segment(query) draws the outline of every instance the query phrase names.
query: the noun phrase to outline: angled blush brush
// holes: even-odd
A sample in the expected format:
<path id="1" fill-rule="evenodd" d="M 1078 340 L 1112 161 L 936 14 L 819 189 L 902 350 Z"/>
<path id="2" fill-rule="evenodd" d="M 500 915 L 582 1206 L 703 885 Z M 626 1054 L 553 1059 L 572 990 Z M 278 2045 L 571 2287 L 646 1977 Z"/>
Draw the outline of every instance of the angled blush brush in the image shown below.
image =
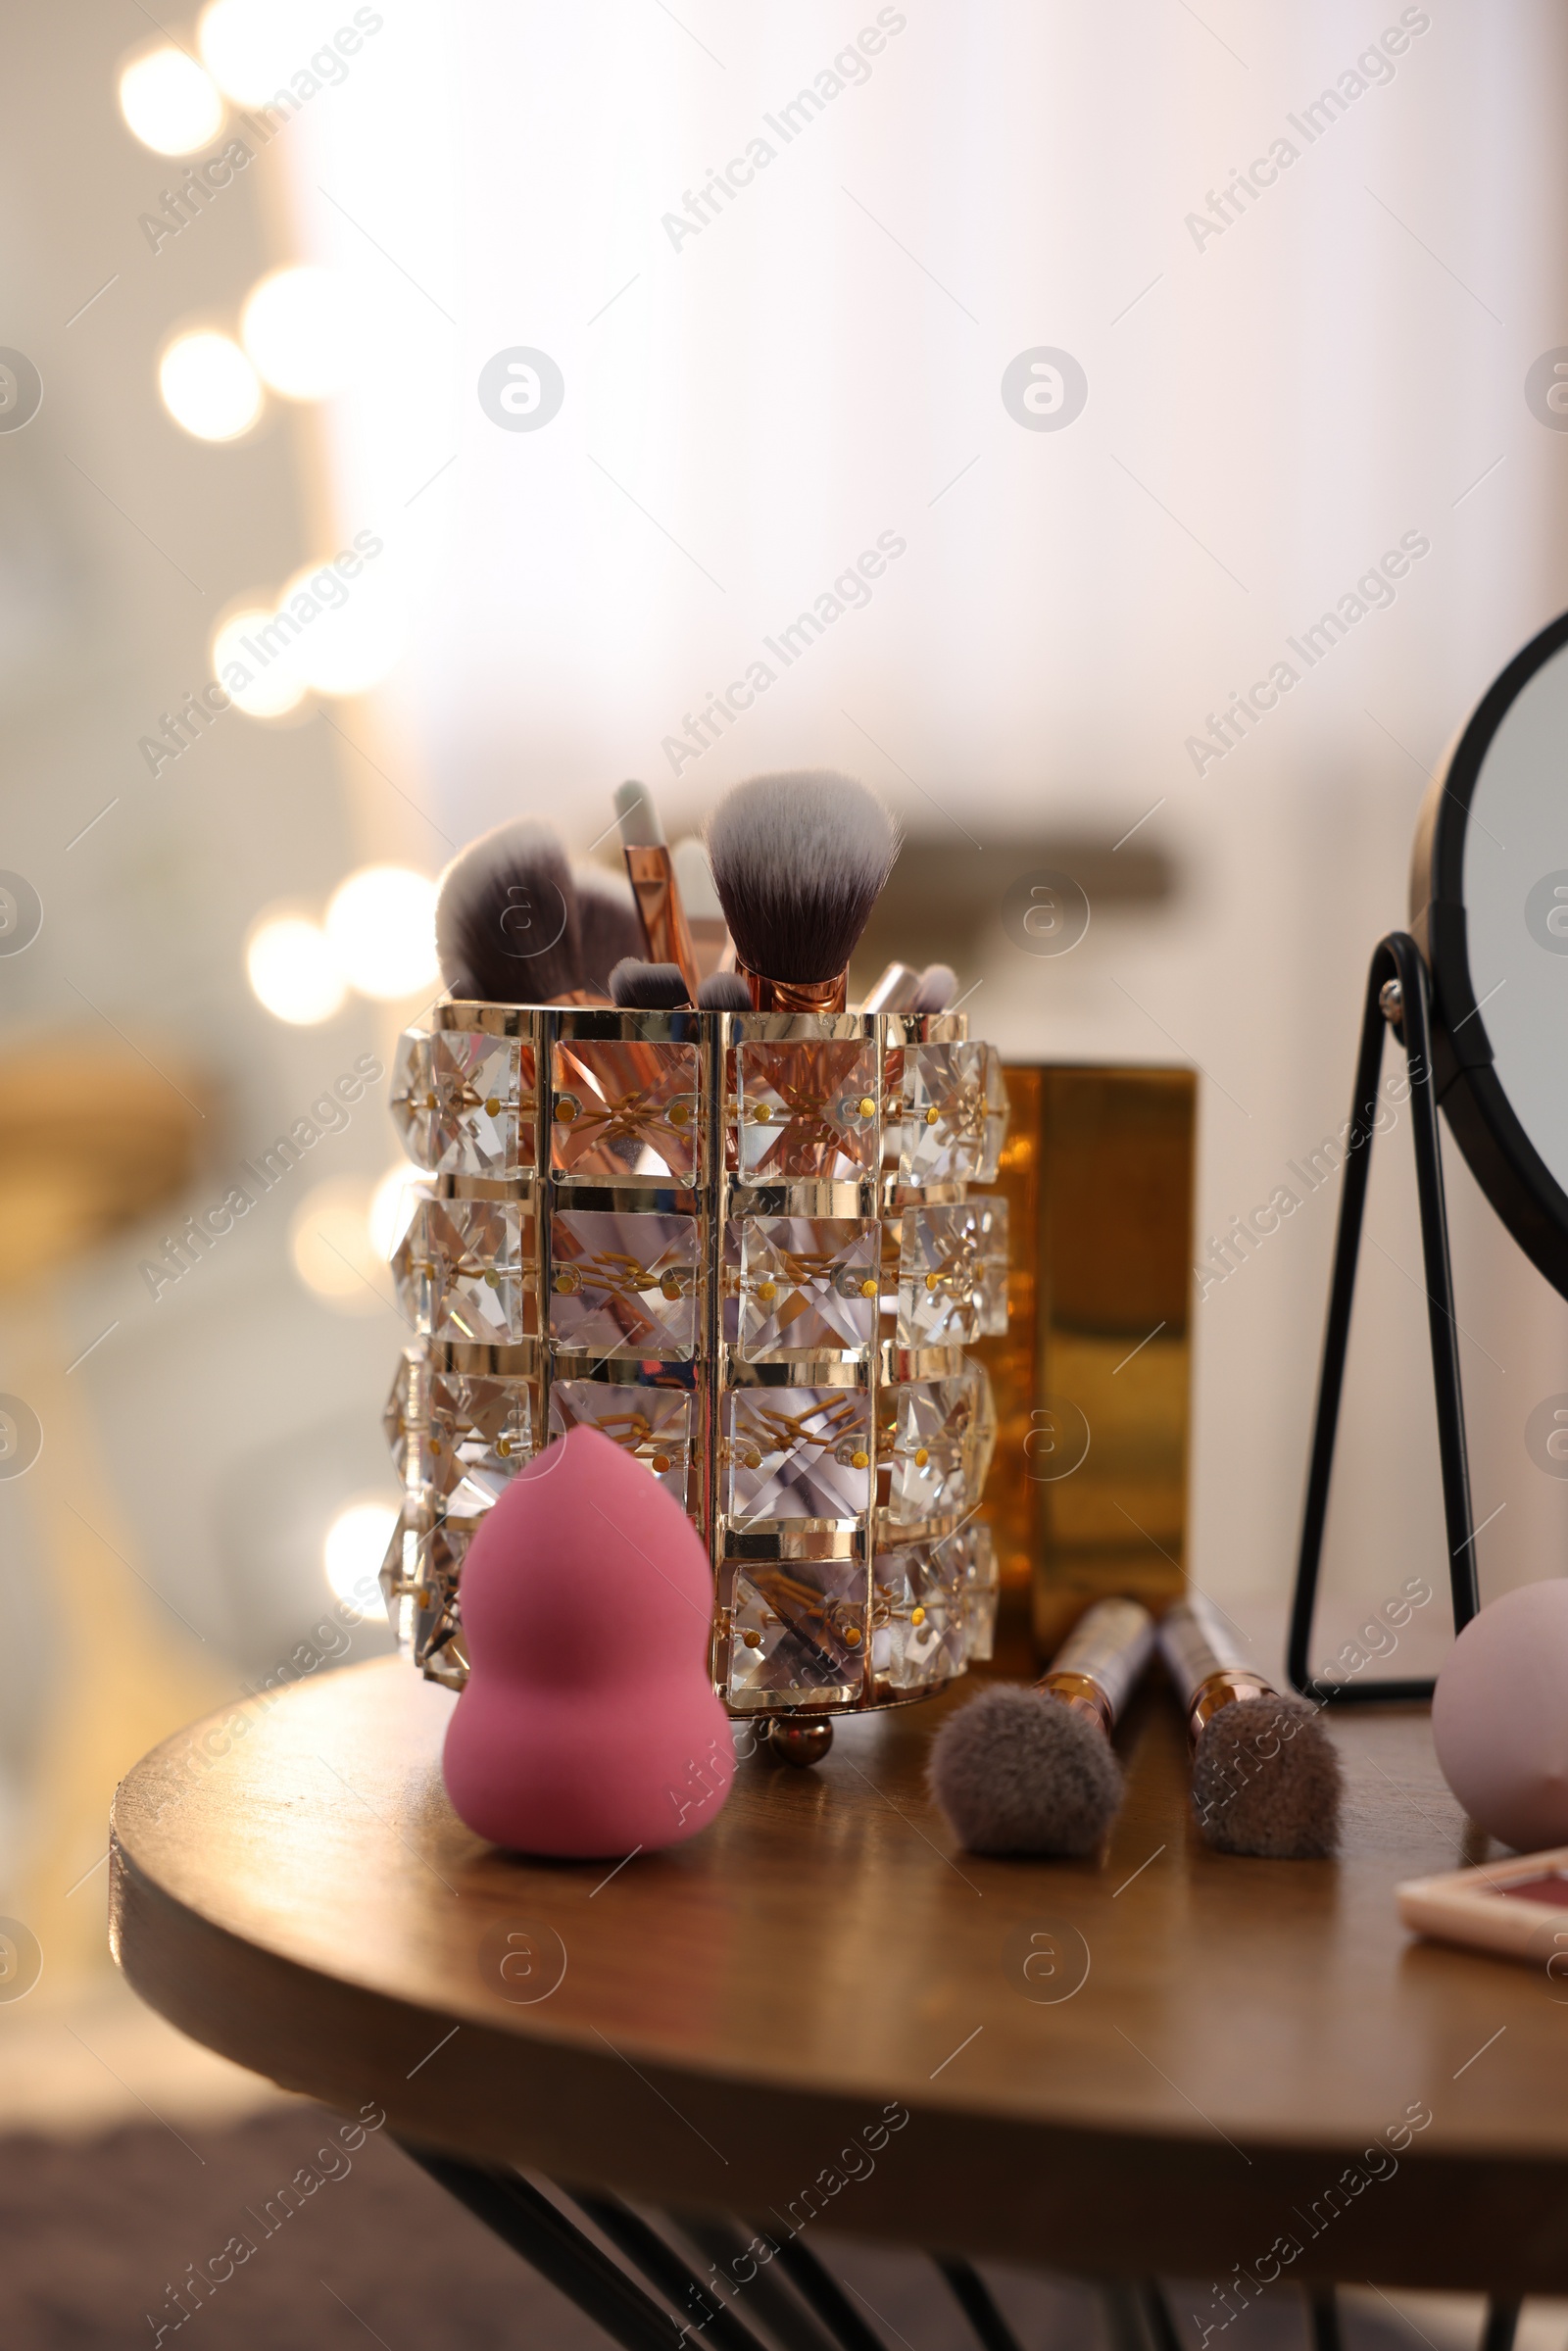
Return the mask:
<path id="1" fill-rule="evenodd" d="M 1279 1692 L 1248 1663 L 1211 1602 L 1197 1592 L 1169 1609 L 1158 1630 L 1160 1652 L 1187 1717 L 1192 1752 L 1192 1802 L 1200 1833 L 1216 1850 L 1264 1858 L 1322 1858 L 1334 1852 L 1338 1841 L 1341 1778 L 1339 1760 L 1313 1706 L 1303 1697 Z"/>
<path id="2" fill-rule="evenodd" d="M 984 1691 L 949 1719 L 932 1742 L 927 1778 L 934 1798 L 959 1841 L 975 1853 L 1084 1856 L 1097 1851 L 1120 1805 L 1124 1780 L 1109 1736 L 1153 1647 L 1153 1622 L 1149 1612 L 1131 1598 L 1101 1601 L 1081 1619 L 1047 1673 L 1035 1686 L 998 1685 Z"/>
<path id="3" fill-rule="evenodd" d="M 470 841 L 447 866 L 438 884 L 435 917 L 438 958 L 449 992 L 457 998 L 485 1002 L 536 1004 L 573 999 L 580 988 L 580 932 L 577 896 L 564 851 L 553 828 L 537 819 L 520 817 Z"/>
<path id="4" fill-rule="evenodd" d="M 802 771 L 760 776 L 734 787 L 709 817 L 706 838 L 713 880 L 735 945 L 737 965 L 758 1010 L 835 1012 L 845 1009 L 847 966 L 898 856 L 899 832 L 890 813 L 861 783 L 833 771 Z"/>

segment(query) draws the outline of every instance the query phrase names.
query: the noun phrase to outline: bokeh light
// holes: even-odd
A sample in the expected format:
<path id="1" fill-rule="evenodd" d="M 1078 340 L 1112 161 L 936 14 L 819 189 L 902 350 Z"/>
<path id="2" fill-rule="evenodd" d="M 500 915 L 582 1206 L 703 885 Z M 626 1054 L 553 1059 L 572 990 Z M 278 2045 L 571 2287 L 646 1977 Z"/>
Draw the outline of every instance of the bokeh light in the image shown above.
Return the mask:
<path id="1" fill-rule="evenodd" d="M 341 389 L 351 369 L 355 332 L 353 302 L 345 282 L 337 272 L 312 264 L 277 269 L 260 281 L 246 301 L 240 320 L 244 349 L 263 379 L 275 391 L 293 400 L 312 401 L 329 397 Z"/>
<path id="2" fill-rule="evenodd" d="M 202 67 L 178 49 L 169 45 L 149 51 L 125 66 L 119 80 L 119 101 L 125 124 L 142 144 L 161 155 L 187 155 L 211 142 L 222 124 L 224 108 L 220 93 Z"/>
<path id="3" fill-rule="evenodd" d="M 422 1175 L 406 1160 L 399 1160 L 378 1182 L 371 1197 L 368 1218 L 371 1245 L 378 1258 L 388 1262 L 406 1231 L 417 1201 L 431 1193 L 431 1178 Z"/>
<path id="4" fill-rule="evenodd" d="M 199 329 L 175 337 L 165 353 L 159 367 L 159 386 L 166 407 L 175 422 L 196 438 L 218 442 L 233 440 L 249 429 L 262 411 L 264 393 L 256 371 L 236 341 L 214 329 Z"/>
<path id="5" fill-rule="evenodd" d="M 294 657 L 293 642 L 285 629 L 276 625 L 275 614 L 265 607 L 246 607 L 222 621 L 215 633 L 210 653 L 215 679 L 226 689 L 236 707 L 255 717 L 278 717 L 298 707 L 307 686 Z"/>
<path id="6" fill-rule="evenodd" d="M 319 692 L 345 697 L 365 692 L 383 680 L 394 666 L 401 648 L 404 616 L 400 600 L 388 576 L 370 567 L 349 581 L 320 564 L 302 568 L 286 582 L 279 596 L 279 610 L 288 610 L 292 599 L 302 592 L 322 609 L 304 628 L 294 655 L 302 676 Z"/>
<path id="7" fill-rule="evenodd" d="M 385 864 L 363 868 L 348 877 L 331 899 L 326 911 L 326 931 L 344 975 L 361 994 L 381 1001 L 396 1001 L 431 988 L 438 978 L 434 926 L 435 884 L 408 868 Z"/>
<path id="8" fill-rule="evenodd" d="M 368 1496 L 351 1500 L 340 1509 L 327 1531 L 323 1547 L 323 1562 L 327 1584 L 336 1597 L 356 1607 L 364 1617 L 385 1619 L 385 1606 L 376 1580 L 399 1514 L 394 1503 L 379 1497 Z"/>
<path id="9" fill-rule="evenodd" d="M 309 0 L 215 0 L 200 17 L 196 39 L 207 71 L 233 101 L 251 107 L 270 102 L 280 89 L 288 97 L 290 79 L 318 46 L 330 38 L 333 27 L 322 8 Z"/>
<path id="10" fill-rule="evenodd" d="M 331 1017 L 342 1005 L 347 991 L 335 955 L 322 928 L 296 913 L 263 917 L 252 929 L 246 948 L 246 970 L 253 993 L 266 1009 L 290 1025 L 314 1026 Z"/>
<path id="11" fill-rule="evenodd" d="M 289 1224 L 289 1249 L 294 1269 L 310 1294 L 338 1311 L 352 1315 L 368 1314 L 390 1304 L 390 1285 L 385 1262 L 374 1252 L 369 1234 L 370 1187 L 360 1179 L 347 1177 L 317 1184 L 299 1202 Z"/>

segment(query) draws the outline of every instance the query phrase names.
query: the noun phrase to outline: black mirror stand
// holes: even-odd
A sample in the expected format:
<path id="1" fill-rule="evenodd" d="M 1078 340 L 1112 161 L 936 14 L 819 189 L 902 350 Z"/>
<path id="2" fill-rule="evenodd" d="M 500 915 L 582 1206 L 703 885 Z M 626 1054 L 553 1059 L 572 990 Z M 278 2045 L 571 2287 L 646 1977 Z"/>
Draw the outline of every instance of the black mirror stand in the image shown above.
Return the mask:
<path id="1" fill-rule="evenodd" d="M 1406 1052 L 1432 1356 L 1454 1629 L 1463 1630 L 1480 1608 L 1431 1041 L 1430 990 L 1426 964 L 1412 936 L 1396 930 L 1380 941 L 1370 964 L 1348 1136 L 1288 1650 L 1288 1675 L 1295 1690 L 1320 1703 L 1372 1703 L 1394 1699 L 1431 1699 L 1433 1681 L 1410 1678 L 1346 1682 L 1312 1677 L 1308 1663 L 1369 1170 L 1385 1035 L 1391 1027 Z"/>

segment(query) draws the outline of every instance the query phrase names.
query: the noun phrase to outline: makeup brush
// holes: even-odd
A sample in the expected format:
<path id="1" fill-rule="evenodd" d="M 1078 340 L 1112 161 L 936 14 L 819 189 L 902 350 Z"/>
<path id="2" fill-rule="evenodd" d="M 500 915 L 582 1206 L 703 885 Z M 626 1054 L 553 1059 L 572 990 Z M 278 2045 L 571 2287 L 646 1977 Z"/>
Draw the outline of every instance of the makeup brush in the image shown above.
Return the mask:
<path id="1" fill-rule="evenodd" d="M 617 962 L 610 977 L 610 994 L 618 1007 L 651 1010 L 687 1008 L 692 1004 L 685 980 L 678 967 L 670 963 L 655 963 L 628 956 Z"/>
<path id="2" fill-rule="evenodd" d="M 751 992 L 745 980 L 734 971 L 718 971 L 703 981 L 698 991 L 698 1005 L 700 1009 L 714 1011 L 749 1011 L 753 1008 Z"/>
<path id="3" fill-rule="evenodd" d="M 862 784 L 829 770 L 761 775 L 735 787 L 710 815 L 706 833 L 710 868 L 754 1004 L 758 1010 L 835 1012 L 845 1009 L 847 965 L 898 855 L 899 835 L 893 817 Z"/>
<path id="4" fill-rule="evenodd" d="M 695 1000 L 701 977 L 671 857 L 656 803 L 647 786 L 631 780 L 616 788 L 613 801 L 627 871 L 642 923 L 649 960 L 676 963 L 686 982 L 689 1000 Z"/>
<path id="5" fill-rule="evenodd" d="M 899 960 L 889 962 L 862 1001 L 858 1010 L 865 1014 L 913 1012 L 916 1008 L 923 976 L 917 971 Z"/>
<path id="6" fill-rule="evenodd" d="M 483 1002 L 537 1004 L 571 999 L 580 988 L 580 938 L 577 897 L 566 857 L 554 828 L 533 818 L 518 818 L 474 839 L 449 863 L 438 883 L 435 921 L 439 965 L 452 997 Z"/>
<path id="7" fill-rule="evenodd" d="M 920 976 L 917 999 L 912 1008 L 916 1014 L 935 1014 L 948 1010 L 957 992 L 957 975 L 951 965 L 939 962 L 925 967 Z"/>
<path id="8" fill-rule="evenodd" d="M 1210 1601 L 1196 1593 L 1169 1609 L 1158 1630 L 1161 1654 L 1187 1717 L 1193 1751 L 1192 1802 L 1199 1826 L 1208 1844 L 1221 1851 L 1269 1858 L 1321 1858 L 1334 1852 L 1338 1838 L 1341 1779 L 1339 1760 L 1313 1706 L 1302 1697 L 1280 1693 L 1248 1663 Z"/>
<path id="9" fill-rule="evenodd" d="M 608 994 L 612 968 L 625 957 L 641 957 L 645 946 L 643 930 L 634 896 L 625 877 L 592 864 L 578 864 L 571 869 L 577 894 L 581 947 L 580 983 Z"/>
<path id="10" fill-rule="evenodd" d="M 739 782 L 708 818 L 708 860 L 736 951 L 736 967 L 748 984 L 758 1012 L 843 1013 L 844 974 L 898 856 L 898 824 L 861 782 L 821 769 Z"/>
<path id="11" fill-rule="evenodd" d="M 1108 1737 L 1153 1647 L 1153 1622 L 1148 1611 L 1131 1598 L 1101 1601 L 1081 1619 L 1045 1677 L 1031 1688 L 1001 1685 L 984 1691 L 947 1721 L 933 1741 L 926 1774 L 931 1793 L 959 1841 L 976 1853 L 1085 1856 L 1097 1851 L 1120 1805 L 1124 1780 Z"/>

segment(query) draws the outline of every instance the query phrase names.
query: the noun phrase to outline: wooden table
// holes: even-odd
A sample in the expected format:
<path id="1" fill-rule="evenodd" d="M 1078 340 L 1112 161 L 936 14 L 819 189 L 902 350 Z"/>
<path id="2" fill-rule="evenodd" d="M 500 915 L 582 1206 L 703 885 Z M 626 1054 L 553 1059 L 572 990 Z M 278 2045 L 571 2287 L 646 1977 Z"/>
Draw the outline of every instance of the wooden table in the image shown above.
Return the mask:
<path id="1" fill-rule="evenodd" d="M 183 1733 L 142 1760 L 120 1788 L 113 1822 L 112 1935 L 118 1960 L 139 1994 L 188 2033 L 246 2066 L 341 2108 L 376 2100 L 405 2139 L 676 2208 L 780 2217 L 820 2206 L 827 2227 L 1101 2276 L 1255 2274 L 1280 2237 L 1300 2244 L 1284 2275 L 1499 2291 L 1568 2293 L 1568 1988 L 1526 1967 L 1410 1940 L 1395 1920 L 1395 1883 L 1478 1856 L 1436 1769 L 1424 1711 L 1331 1717 L 1348 1775 L 1346 1849 L 1339 1863 L 1266 1863 L 1211 1855 L 1189 1827 L 1179 1726 L 1163 1691 L 1143 1698 L 1123 1734 L 1130 1794 L 1102 1863 L 984 1862 L 957 1851 L 920 1786 L 934 1705 L 840 1725 L 832 1755 L 814 1772 L 753 1759 L 713 1826 L 685 1846 L 623 1864 L 545 1864 L 501 1856 L 466 1834 L 446 1805 L 437 1759 L 453 1699 L 392 1659 L 333 1674 Z M 1371 2180 L 1363 2152 L 1422 2114 L 1431 2118 Z M 1325 2197 L 1351 2165 L 1362 2185 Z"/>

